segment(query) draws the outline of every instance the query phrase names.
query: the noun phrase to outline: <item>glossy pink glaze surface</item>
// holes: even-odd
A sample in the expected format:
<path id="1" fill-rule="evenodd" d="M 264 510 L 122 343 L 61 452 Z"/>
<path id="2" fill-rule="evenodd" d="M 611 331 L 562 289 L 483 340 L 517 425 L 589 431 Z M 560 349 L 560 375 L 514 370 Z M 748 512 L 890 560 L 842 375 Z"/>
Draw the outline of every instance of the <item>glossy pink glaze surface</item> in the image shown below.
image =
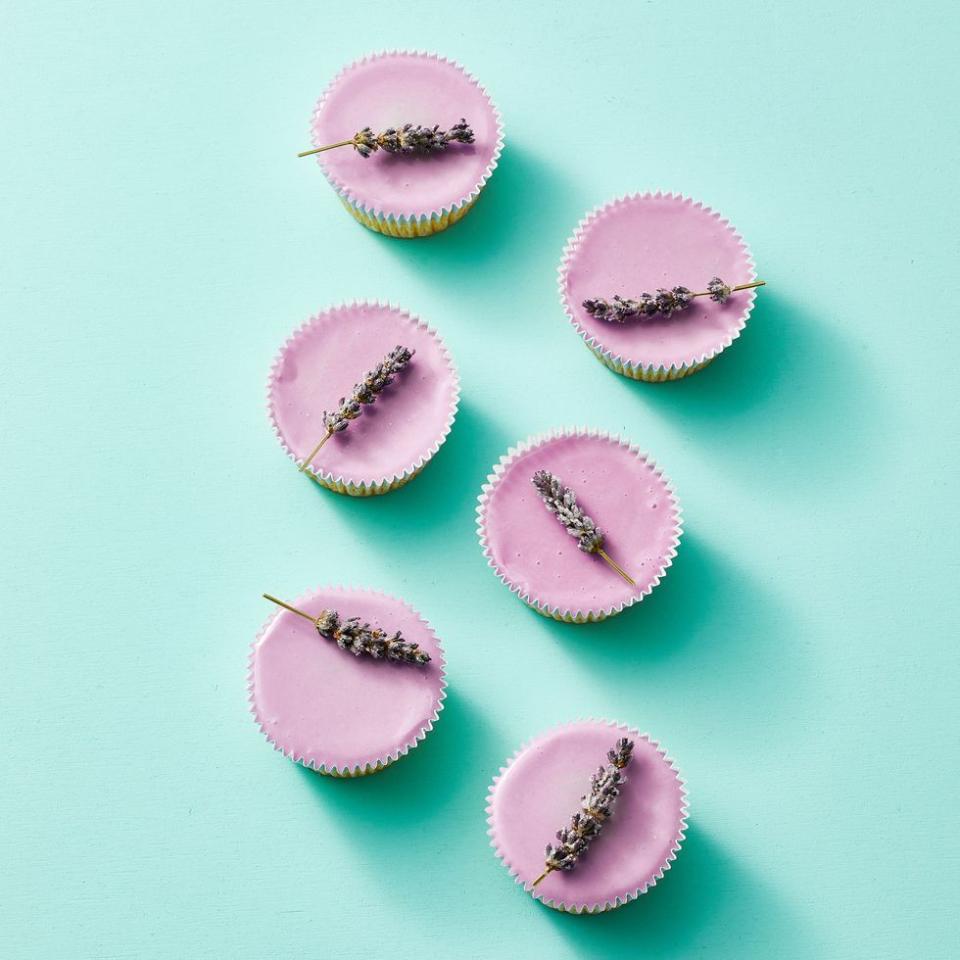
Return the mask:
<path id="1" fill-rule="evenodd" d="M 695 299 L 692 306 L 668 319 L 660 317 L 621 324 L 593 318 L 581 305 L 586 298 L 635 298 L 644 291 L 654 295 L 658 287 L 682 286 L 701 292 L 715 275 L 732 286 L 756 279 L 748 249 L 729 224 L 708 208 L 680 196 L 647 194 L 625 198 L 588 217 L 579 237 L 575 234 L 567 249 L 560 284 L 567 311 L 588 339 L 611 354 L 638 365 L 669 368 L 695 364 L 720 352 L 742 330 L 757 293 L 753 290 L 734 293 L 724 306 L 704 297 Z"/>
<path id="2" fill-rule="evenodd" d="M 355 384 L 398 344 L 416 351 L 409 364 L 345 431 L 335 434 L 312 460 L 313 472 L 358 483 L 377 481 L 410 472 L 433 454 L 450 430 L 459 391 L 457 375 L 441 341 L 426 325 L 397 308 L 376 304 L 356 304 L 331 309 L 313 318 L 285 344 L 271 374 L 268 392 L 271 416 L 285 448 L 300 462 L 324 435 L 323 412 L 336 410 L 342 396 L 349 396 Z"/>
<path id="3" fill-rule="evenodd" d="M 475 132 L 475 144 L 452 144 L 444 152 L 424 157 L 390 155 L 381 150 L 365 160 L 349 146 L 317 155 L 318 162 L 334 186 L 367 210 L 402 216 L 421 216 L 447 209 L 467 200 L 487 177 L 499 147 L 500 130 L 497 114 L 487 94 L 459 66 L 431 55 L 400 52 L 383 54 L 352 65 L 336 78 L 319 102 L 311 128 L 315 147 L 345 140 L 367 125 L 376 132 L 408 123 L 448 128 L 464 117 Z"/>
<path id="4" fill-rule="evenodd" d="M 602 611 L 638 598 L 654 586 L 673 556 L 679 535 L 679 513 L 665 478 L 633 449 L 607 437 L 583 435 L 567 435 L 548 439 L 510 460 L 489 492 L 480 513 L 481 533 L 486 536 L 488 557 L 496 569 L 522 596 L 564 611 Z M 530 480 L 538 469 L 548 469 L 576 493 L 580 507 L 605 531 L 605 551 L 635 579 L 637 587 L 628 585 L 598 556 L 584 553 L 553 514 L 548 511 Z"/>
<path id="5" fill-rule="evenodd" d="M 685 793 L 676 770 L 652 742 L 637 731 L 593 719 L 555 728 L 535 739 L 516 756 L 492 787 L 489 811 L 492 843 L 505 863 L 527 889 L 544 869 L 545 847 L 579 808 L 581 798 L 589 791 L 591 774 L 607 763 L 606 754 L 621 735 L 634 740 L 633 758 L 625 771 L 627 779 L 616 802 L 614 813 L 573 871 L 550 873 L 532 892 L 539 898 L 566 907 L 579 906 L 594 907 L 625 900 L 645 890 L 672 859 L 684 833 Z"/>
<path id="6" fill-rule="evenodd" d="M 341 588 L 324 588 L 292 603 L 313 616 L 325 609 L 336 609 L 343 619 L 355 616 L 389 632 L 401 630 L 405 638 L 418 643 L 433 659 L 424 666 L 386 662 L 355 656 L 319 634 L 310 621 L 280 609 L 255 642 L 251 667 L 251 699 L 254 716 L 269 740 L 289 757 L 311 766 L 342 770 L 384 763 L 416 745 L 418 737 L 429 729 L 443 697 L 444 677 L 442 647 L 431 629 L 410 606 L 395 598 L 371 592 Z"/>

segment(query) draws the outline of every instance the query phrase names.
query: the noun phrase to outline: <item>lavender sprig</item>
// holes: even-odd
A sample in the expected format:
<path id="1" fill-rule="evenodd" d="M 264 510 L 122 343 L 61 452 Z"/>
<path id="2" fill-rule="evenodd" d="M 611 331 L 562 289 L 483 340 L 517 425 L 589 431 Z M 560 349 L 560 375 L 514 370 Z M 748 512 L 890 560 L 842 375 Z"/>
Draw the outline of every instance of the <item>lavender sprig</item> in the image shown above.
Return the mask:
<path id="1" fill-rule="evenodd" d="M 416 643 L 404 640 L 400 631 L 388 636 L 385 631 L 373 627 L 367 622 L 362 623 L 356 616 L 343 621 L 336 610 L 323 610 L 317 617 L 296 608 L 268 594 L 263 594 L 264 598 L 312 622 L 321 636 L 335 641 L 340 648 L 357 656 L 367 655 L 373 658 L 420 665 L 430 662 L 431 656 Z"/>
<path id="2" fill-rule="evenodd" d="M 607 754 L 608 764 L 600 767 L 592 777 L 590 792 L 581 799 L 581 809 L 571 817 L 570 824 L 556 833 L 557 844 L 547 844 L 545 852 L 545 868 L 531 886 L 536 887 L 551 871 L 572 871 L 612 814 L 614 804 L 626 779 L 622 771 L 631 761 L 634 742 L 621 737 Z"/>
<path id="3" fill-rule="evenodd" d="M 605 538 L 604 533 L 579 505 L 574 491 L 565 486 L 559 478 L 545 470 L 539 470 L 532 476 L 532 482 L 548 510 L 556 516 L 568 534 L 577 538 L 579 549 L 584 552 L 598 555 L 627 582 L 634 586 L 635 582 L 603 549 Z"/>
<path id="4" fill-rule="evenodd" d="M 333 434 L 341 432 L 347 429 L 351 421 L 357 418 L 362 414 L 364 406 L 375 402 L 381 391 L 393 381 L 394 376 L 404 369 L 416 352 L 398 345 L 373 369 L 366 374 L 363 380 L 354 386 L 353 392 L 349 398 L 340 398 L 338 409 L 331 413 L 324 411 L 322 418 L 327 431 L 300 466 L 300 472 L 304 472 L 322 447 Z"/>
<path id="5" fill-rule="evenodd" d="M 629 320 L 646 320 L 659 315 L 666 318 L 689 307 L 694 298 L 708 296 L 717 303 L 724 304 L 734 292 L 764 286 L 766 281 L 758 281 L 732 286 L 727 284 L 717 276 L 709 281 L 706 291 L 694 292 L 683 286 L 676 286 L 671 289 L 658 288 L 655 296 L 643 291 L 637 299 L 629 299 L 616 295 L 610 300 L 601 298 L 584 300 L 582 305 L 591 316 L 605 321 L 623 323 Z"/>
<path id="6" fill-rule="evenodd" d="M 408 123 L 398 127 L 390 127 L 377 134 L 368 126 L 360 130 L 350 139 L 299 153 L 297 157 L 304 157 L 340 147 L 351 145 L 364 160 L 380 149 L 388 153 L 408 155 L 427 155 L 444 151 L 450 143 L 472 144 L 475 138 L 472 129 L 462 117 L 459 122 L 446 130 L 437 125 L 430 127 Z"/>

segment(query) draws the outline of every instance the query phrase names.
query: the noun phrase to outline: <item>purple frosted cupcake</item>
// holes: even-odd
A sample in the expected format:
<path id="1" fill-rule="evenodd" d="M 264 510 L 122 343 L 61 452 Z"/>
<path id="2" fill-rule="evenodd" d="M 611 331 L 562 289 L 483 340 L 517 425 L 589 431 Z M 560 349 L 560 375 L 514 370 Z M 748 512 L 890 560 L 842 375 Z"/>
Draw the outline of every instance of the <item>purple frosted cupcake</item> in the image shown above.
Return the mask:
<path id="1" fill-rule="evenodd" d="M 267 596 L 279 607 L 261 629 L 252 647 L 248 687 L 253 716 L 268 741 L 287 757 L 318 772 L 339 777 L 355 777 L 379 771 L 414 749 L 429 733 L 438 717 L 445 694 L 444 659 L 441 645 L 430 626 L 408 603 L 375 591 L 330 587 L 316 590 L 289 603 Z"/>
<path id="2" fill-rule="evenodd" d="M 687 824 L 687 801 L 685 787 L 676 768 L 657 743 L 635 729 L 609 721 L 585 720 L 553 728 L 522 747 L 501 769 L 489 789 L 487 811 L 491 845 L 517 883 L 543 904 L 562 911 L 592 914 L 616 908 L 638 897 L 661 880 L 680 850 Z"/>
<path id="3" fill-rule="evenodd" d="M 313 114 L 311 134 L 315 149 L 334 144 L 346 144 L 317 154 L 317 163 L 351 215 L 370 229 L 395 237 L 420 237 L 439 232 L 461 219 L 470 210 L 496 166 L 504 142 L 499 113 L 483 88 L 458 64 L 433 54 L 393 51 L 367 56 L 342 70 L 322 95 Z"/>
<path id="4" fill-rule="evenodd" d="M 624 197 L 590 213 L 578 226 L 564 249 L 559 274 L 561 298 L 568 318 L 597 357 L 614 371 L 632 378 L 649 381 L 675 380 L 703 369 L 742 333 L 757 297 L 755 289 L 742 289 L 743 285 L 758 284 L 749 248 L 729 223 L 709 208 L 677 194 L 646 193 Z"/>
<path id="5" fill-rule="evenodd" d="M 580 428 L 534 437 L 510 449 L 495 467 L 481 493 L 477 510 L 479 539 L 489 565 L 505 585 L 539 613 L 563 621 L 579 623 L 602 620 L 642 600 L 658 584 L 675 557 L 682 529 L 679 505 L 665 476 L 639 449 L 618 437 Z"/>
<path id="6" fill-rule="evenodd" d="M 356 496 L 383 494 L 403 485 L 419 473 L 439 449 L 452 428 L 459 401 L 459 379 L 452 360 L 439 336 L 421 320 L 389 304 L 360 302 L 329 309 L 311 318 L 287 340 L 273 364 L 268 384 L 268 414 L 284 451 L 317 483 L 336 492 Z"/>

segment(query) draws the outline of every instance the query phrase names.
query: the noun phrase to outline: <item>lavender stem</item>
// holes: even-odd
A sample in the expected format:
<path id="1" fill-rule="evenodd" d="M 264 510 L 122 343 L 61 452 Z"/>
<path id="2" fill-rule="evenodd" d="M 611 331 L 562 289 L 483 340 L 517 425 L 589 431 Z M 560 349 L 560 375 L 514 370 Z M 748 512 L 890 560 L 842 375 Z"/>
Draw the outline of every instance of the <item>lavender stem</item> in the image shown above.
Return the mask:
<path id="1" fill-rule="evenodd" d="M 430 127 L 407 123 L 399 127 L 390 127 L 376 135 L 369 126 L 359 130 L 352 138 L 298 153 L 298 159 L 345 146 L 352 146 L 364 160 L 379 150 L 392 154 L 425 155 L 443 151 L 452 143 L 472 144 L 475 140 L 474 133 L 464 118 L 445 131 L 438 125 Z"/>
<path id="2" fill-rule="evenodd" d="M 547 509 L 554 514 L 569 534 L 576 537 L 580 551 L 599 556 L 630 585 L 636 586 L 635 582 L 620 565 L 615 562 L 603 548 L 605 541 L 605 534 L 579 505 L 574 491 L 564 485 L 560 479 L 547 470 L 539 470 L 532 476 L 532 481 Z"/>
<path id="3" fill-rule="evenodd" d="M 368 372 L 362 381 L 354 386 L 353 392 L 349 398 L 341 398 L 339 408 L 333 413 L 324 412 L 323 418 L 327 431 L 303 462 L 299 468 L 301 473 L 306 471 L 319 451 L 332 435 L 346 430 L 350 422 L 362 414 L 363 406 L 374 403 L 384 388 L 393 382 L 394 376 L 404 369 L 414 355 L 414 351 L 402 346 L 398 345 L 373 369 Z"/>
<path id="4" fill-rule="evenodd" d="M 366 655 L 376 659 L 383 659 L 423 666 L 431 660 L 430 655 L 417 644 L 404 639 L 399 630 L 390 637 L 383 631 L 359 620 L 356 616 L 343 621 L 336 610 L 323 610 L 317 617 L 309 614 L 271 595 L 264 593 L 263 598 L 311 622 L 323 638 L 333 640 L 340 648 L 357 656 Z"/>
<path id="5" fill-rule="evenodd" d="M 607 754 L 608 763 L 606 767 L 601 766 L 591 779 L 590 793 L 581 798 L 580 810 L 574 814 L 567 827 L 561 828 L 556 835 L 558 844 L 547 844 L 544 871 L 531 883 L 534 888 L 547 876 L 555 870 L 568 871 L 574 869 L 613 812 L 613 806 L 626 779 L 621 771 L 631 762 L 634 743 L 626 738 L 620 738 Z"/>
<path id="6" fill-rule="evenodd" d="M 301 158 L 317 154 L 344 146 L 350 145 L 354 143 L 354 139 L 349 139 L 317 148 L 298 153 L 296 157 Z"/>
<path id="7" fill-rule="evenodd" d="M 767 282 L 759 280 L 733 286 L 726 284 L 720 277 L 712 277 L 705 291 L 694 292 L 683 286 L 676 286 L 671 289 L 658 288 L 655 296 L 643 291 L 637 299 L 625 298 L 616 293 L 611 300 L 603 298 L 588 298 L 581 303 L 587 313 L 600 320 L 623 323 L 629 320 L 648 320 L 658 315 L 668 318 L 688 308 L 694 298 L 708 296 L 718 304 L 724 304 L 734 292 L 763 286 Z"/>

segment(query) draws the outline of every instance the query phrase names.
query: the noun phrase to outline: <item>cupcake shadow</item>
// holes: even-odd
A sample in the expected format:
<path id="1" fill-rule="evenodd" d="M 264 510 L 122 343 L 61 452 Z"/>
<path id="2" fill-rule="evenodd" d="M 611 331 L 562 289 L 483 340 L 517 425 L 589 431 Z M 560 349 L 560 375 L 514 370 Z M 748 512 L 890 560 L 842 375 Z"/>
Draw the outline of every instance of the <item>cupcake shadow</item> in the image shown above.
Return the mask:
<path id="1" fill-rule="evenodd" d="M 381 496 L 358 498 L 335 494 L 314 484 L 318 496 L 358 527 L 374 531 L 385 551 L 394 548 L 402 552 L 414 538 L 418 541 L 472 535 L 472 524 L 464 522 L 464 516 L 473 513 L 479 488 L 493 462 L 511 439 L 507 430 L 481 412 L 472 402 L 462 401 L 452 430 L 442 447 L 419 475 L 397 490 Z"/>
<path id="2" fill-rule="evenodd" d="M 737 860 L 699 826 L 691 825 L 677 859 L 659 883 L 636 901 L 614 910 L 592 916 L 578 916 L 544 908 L 549 925 L 572 944 L 578 954 L 608 958 L 665 957 L 691 956 L 721 943 L 743 943 L 766 944 L 771 956 L 788 954 L 778 952 L 782 943 L 789 943 L 789 957 L 816 956 L 809 932 L 805 931 L 798 917 L 742 863 Z"/>
<path id="3" fill-rule="evenodd" d="M 321 775 L 298 764 L 297 769 L 307 789 L 333 813 L 335 821 L 346 823 L 360 838 L 403 847 L 408 843 L 404 831 L 437 816 L 443 808 L 469 793 L 470 799 L 482 794 L 483 778 L 475 775 L 476 762 L 464 759 L 495 755 L 501 744 L 493 742 L 492 729 L 469 701 L 448 687 L 443 707 L 433 729 L 415 749 L 380 772 L 359 778 L 337 778 Z"/>
<path id="4" fill-rule="evenodd" d="M 731 571 L 726 569 L 719 553 L 698 536 L 683 533 L 675 558 L 659 583 L 647 597 L 622 613 L 596 623 L 570 624 L 547 621 L 558 639 L 574 650 L 580 650 L 592 657 L 605 650 L 622 665 L 624 660 L 641 659 L 648 663 L 675 657 L 691 644 L 709 618 L 718 598 L 730 589 Z"/>
<path id="5" fill-rule="evenodd" d="M 765 479 L 784 482 L 783 488 L 800 487 L 795 478 L 809 473 L 812 463 L 828 478 L 845 475 L 851 467 L 858 471 L 876 455 L 876 444 L 870 442 L 870 431 L 865 429 L 869 397 L 871 421 L 875 416 L 875 399 L 883 393 L 871 381 L 871 373 L 852 344 L 845 339 L 835 323 L 830 326 L 804 306 L 768 287 L 760 291 L 755 309 L 739 339 L 702 371 L 680 380 L 651 384 L 615 377 L 625 391 L 634 391 L 638 399 L 665 418 L 681 422 L 720 467 L 752 477 L 762 470 Z"/>
<path id="6" fill-rule="evenodd" d="M 557 644 L 603 680 L 614 686 L 645 683 L 668 674 L 676 697 L 683 698 L 688 690 L 693 702 L 710 703 L 717 698 L 756 705 L 759 699 L 771 711 L 794 702 L 810 670 L 805 646 L 795 641 L 796 625 L 777 595 L 699 536 L 684 534 L 672 567 L 651 594 L 634 607 L 599 623 L 576 625 L 547 620 L 530 611 Z"/>
<path id="7" fill-rule="evenodd" d="M 480 286 L 489 287 L 490 281 L 489 267 L 499 265 L 498 286 L 506 288 L 518 278 L 540 275 L 529 271 L 545 269 L 548 282 L 553 282 L 558 252 L 566 235 L 581 213 L 584 202 L 576 184 L 546 158 L 511 142 L 505 148 L 492 177 L 479 196 L 473 209 L 458 223 L 438 234 L 408 242 L 378 235 L 371 238 L 415 266 L 417 271 L 435 278 L 452 278 L 459 287 Z M 530 244 L 530 229 L 535 224 L 541 240 L 536 244 Z"/>
<path id="8" fill-rule="evenodd" d="M 489 855 L 479 798 L 484 797 L 490 770 L 507 747 L 491 719 L 481 713 L 474 703 L 457 691 L 448 689 L 445 705 L 433 730 L 419 746 L 381 772 L 360 778 L 337 780 L 299 767 L 305 791 L 316 798 L 321 829 L 317 839 L 322 845 L 323 831 L 336 830 L 355 852 L 355 863 L 370 890 L 377 889 L 416 910 L 435 882 L 457 876 L 465 863 L 476 862 Z M 397 863 L 413 878 L 408 886 L 394 887 Z"/>

